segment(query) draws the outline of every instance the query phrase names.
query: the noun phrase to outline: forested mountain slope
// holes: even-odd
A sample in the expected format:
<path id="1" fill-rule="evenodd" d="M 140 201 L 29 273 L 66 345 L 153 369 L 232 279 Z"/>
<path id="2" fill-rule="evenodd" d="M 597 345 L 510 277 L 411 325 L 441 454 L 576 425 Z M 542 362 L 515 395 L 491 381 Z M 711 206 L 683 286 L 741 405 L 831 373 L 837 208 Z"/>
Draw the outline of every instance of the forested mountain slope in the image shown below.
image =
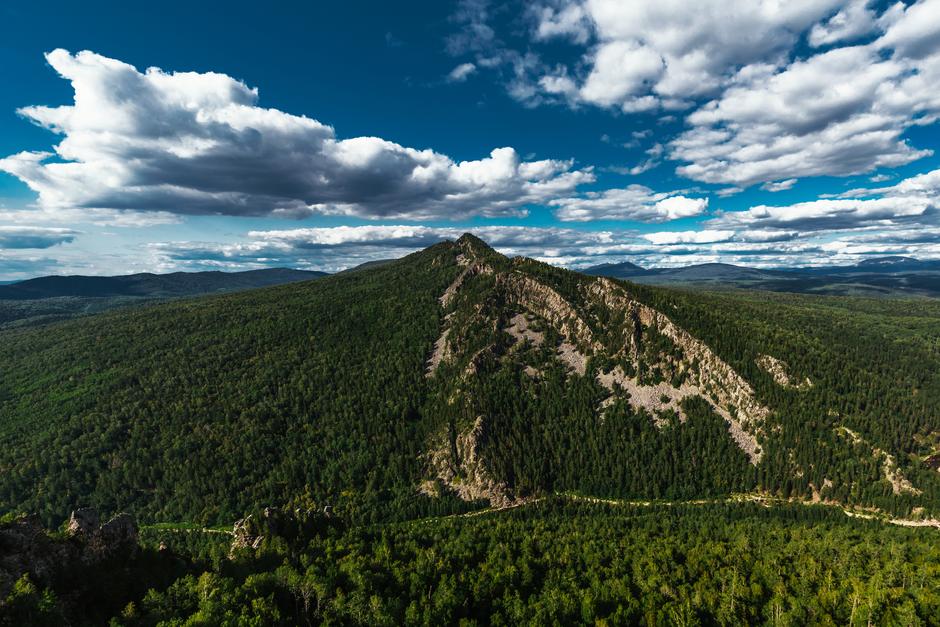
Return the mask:
<path id="1" fill-rule="evenodd" d="M 467 510 L 485 502 L 505 506 L 559 491 L 615 498 L 688 499 L 751 491 L 872 506 L 901 515 L 933 515 L 940 512 L 940 475 L 932 465 L 940 445 L 940 306 L 927 301 L 894 302 L 776 295 L 692 294 L 589 277 L 524 259 L 506 259 L 470 235 L 385 265 L 313 281 L 105 314 L 31 330 L 7 330 L 0 341 L 0 511 L 38 511 L 49 523 L 61 520 L 77 502 L 108 511 L 130 510 L 143 519 L 227 523 L 257 505 L 330 505 L 351 520 L 384 520 Z"/>

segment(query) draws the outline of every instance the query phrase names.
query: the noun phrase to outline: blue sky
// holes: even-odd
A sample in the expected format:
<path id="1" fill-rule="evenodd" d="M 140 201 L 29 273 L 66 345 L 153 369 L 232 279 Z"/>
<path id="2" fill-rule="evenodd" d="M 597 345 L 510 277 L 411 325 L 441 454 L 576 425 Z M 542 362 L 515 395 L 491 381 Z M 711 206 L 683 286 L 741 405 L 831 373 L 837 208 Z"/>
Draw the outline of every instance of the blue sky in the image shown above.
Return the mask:
<path id="1" fill-rule="evenodd" d="M 573 267 L 626 260 L 650 266 L 719 261 L 758 266 L 843 263 L 888 253 L 940 259 L 938 133 L 935 119 L 940 113 L 940 0 L 899 3 L 858 0 L 730 1 L 604 0 L 491 3 L 471 2 L 385 3 L 162 3 L 158 8 L 108 2 L 19 4 L 0 7 L 0 166 L 0 281 L 53 273 L 92 274 L 281 266 L 334 270 L 377 258 L 393 257 L 472 229 L 501 250 Z"/>

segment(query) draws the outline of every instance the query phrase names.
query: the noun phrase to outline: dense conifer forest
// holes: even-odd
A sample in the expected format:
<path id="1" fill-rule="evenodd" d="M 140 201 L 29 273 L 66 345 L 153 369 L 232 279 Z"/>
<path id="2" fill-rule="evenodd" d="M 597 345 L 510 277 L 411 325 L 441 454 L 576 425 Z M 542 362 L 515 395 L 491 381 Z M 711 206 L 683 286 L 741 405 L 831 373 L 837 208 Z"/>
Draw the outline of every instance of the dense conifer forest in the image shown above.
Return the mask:
<path id="1" fill-rule="evenodd" d="M 940 621 L 940 549 L 934 533 L 851 519 L 832 507 L 795 505 L 766 509 L 756 505 L 627 507 L 552 499 L 527 506 L 480 515 L 352 527 L 321 514 L 254 514 L 259 521 L 278 521 L 252 529 L 265 537 L 257 548 L 240 548 L 229 554 L 228 542 L 217 535 L 162 528 L 145 530 L 142 549 L 134 558 L 99 569 L 82 568 L 82 579 L 63 577 L 48 588 L 22 577 L 6 600 L 4 625 L 104 624 L 119 625 L 295 625 L 318 624 L 385 625 L 497 624 L 717 625 L 730 624 L 930 625 Z M 77 589 L 95 603 L 64 603 Z"/>

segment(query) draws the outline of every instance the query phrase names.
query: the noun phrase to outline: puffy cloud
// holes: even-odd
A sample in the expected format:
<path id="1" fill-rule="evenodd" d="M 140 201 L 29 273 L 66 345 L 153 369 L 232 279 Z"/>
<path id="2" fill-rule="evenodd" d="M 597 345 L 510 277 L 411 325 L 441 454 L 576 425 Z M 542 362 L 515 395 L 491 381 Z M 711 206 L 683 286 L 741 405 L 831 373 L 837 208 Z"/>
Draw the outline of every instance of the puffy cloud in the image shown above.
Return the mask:
<path id="1" fill-rule="evenodd" d="M 698 244 L 721 242 L 730 240 L 735 235 L 735 231 L 725 230 L 706 230 L 696 231 L 681 231 L 649 233 L 642 237 L 655 244 L 685 244 L 689 243 Z"/>
<path id="2" fill-rule="evenodd" d="M 928 217 L 936 208 L 933 201 L 925 197 L 889 197 L 870 199 L 822 199 L 785 206 L 755 206 L 744 211 L 728 212 L 710 221 L 711 226 L 733 228 L 781 229 L 808 231 L 851 229 L 874 225 L 887 226 L 906 223 Z"/>
<path id="3" fill-rule="evenodd" d="M 55 148 L 57 160 L 48 153 L 24 152 L 0 160 L 0 169 L 20 178 L 39 195 L 39 206 L 48 210 L 76 208 L 249 216 L 347 215 L 368 218 L 450 218 L 460 215 L 517 215 L 524 206 L 572 192 L 579 184 L 594 180 L 590 170 L 573 170 L 569 160 L 522 161 L 513 148 L 498 148 L 480 160 L 457 162 L 432 150 L 410 148 L 376 137 L 337 138 L 333 128 L 312 119 L 257 106 L 258 91 L 222 73 L 168 73 L 153 67 L 142 73 L 130 65 L 86 51 L 74 55 L 58 49 L 46 56 L 51 66 L 72 84 L 75 94 L 74 106 L 22 108 L 21 115 L 65 137 Z"/>
<path id="4" fill-rule="evenodd" d="M 613 189 L 596 192 L 588 192 L 580 196 L 552 200 L 548 203 L 555 208 L 555 216 L 562 221 L 621 220 L 629 220 L 645 222 L 661 222 L 700 215 L 706 211 L 709 202 L 707 198 L 691 198 L 680 194 L 656 192 L 645 186 L 635 184 L 621 189 Z"/>
<path id="5" fill-rule="evenodd" d="M 720 213 L 705 223 L 707 229 L 727 229 L 736 231 L 734 241 L 771 242 L 797 239 L 808 243 L 841 242 L 838 246 L 824 248 L 827 252 L 839 251 L 846 262 L 857 261 L 860 255 L 871 254 L 904 254 L 936 258 L 940 252 L 935 239 L 940 230 L 940 168 L 910 177 L 890 186 L 849 190 L 837 196 L 778 206 L 758 205 L 746 210 Z"/>
<path id="6" fill-rule="evenodd" d="M 35 277 L 40 275 L 54 273 L 62 270 L 59 260 L 49 257 L 24 254 L 20 251 L 7 251 L 0 249 L 0 277 L 5 281 L 21 280 Z"/>
<path id="7" fill-rule="evenodd" d="M 789 231 L 770 229 L 763 230 L 761 229 L 749 229 L 749 230 L 737 232 L 734 238 L 736 241 L 760 243 L 764 243 L 790 241 L 797 239 L 801 234 L 797 231 Z"/>
<path id="8" fill-rule="evenodd" d="M 656 168 L 660 163 L 657 159 L 647 159 L 628 169 L 628 174 L 635 176 L 639 175 Z"/>
<path id="9" fill-rule="evenodd" d="M 798 181 L 798 179 L 788 179 L 780 181 L 766 183 L 760 187 L 766 191 L 775 192 L 784 191 L 792 188 Z"/>
<path id="10" fill-rule="evenodd" d="M 450 82 L 463 82 L 472 74 L 477 70 L 476 65 L 470 62 L 466 62 L 458 65 L 448 74 L 447 79 Z"/>
<path id="11" fill-rule="evenodd" d="M 842 176 L 902 165 L 931 154 L 931 150 L 919 150 L 911 147 L 901 135 L 911 125 L 932 123 L 940 111 L 940 97 L 932 86 L 940 76 L 940 57 L 917 63 L 898 57 L 885 58 L 877 46 L 869 45 L 835 49 L 791 64 L 780 72 L 751 70 L 740 75 L 735 85 L 688 117 L 691 127 L 671 143 L 670 158 L 689 163 L 676 171 L 695 180 L 744 186 L 786 178 L 826 175 Z"/>
<path id="12" fill-rule="evenodd" d="M 660 105 L 685 107 L 688 99 L 717 92 L 738 67 L 756 63 L 780 61 L 798 39 L 800 33 L 833 12 L 842 3 L 838 0 L 799 0 L 783 3 L 772 0 L 703 0 L 693 3 L 677 0 L 593 0 L 562 2 L 556 1 L 530 11 L 536 18 L 534 33 L 536 40 L 562 35 L 578 43 L 586 43 L 592 32 L 597 42 L 586 54 L 584 63 L 589 69 L 579 89 L 568 93 L 576 101 L 621 108 L 626 111 L 649 109 Z"/>
<path id="13" fill-rule="evenodd" d="M 930 171 L 915 175 L 900 181 L 894 185 L 884 187 L 852 189 L 837 195 L 838 198 L 857 198 L 877 196 L 925 198 L 936 205 L 940 205 L 940 168 Z M 875 177 L 872 177 L 873 182 L 879 182 L 884 180 L 875 181 Z"/>
<path id="14" fill-rule="evenodd" d="M 536 40 L 546 40 L 558 37 L 566 38 L 576 43 L 585 44 L 591 36 L 591 21 L 583 5 L 575 2 L 556 1 L 542 5 L 530 5 L 529 14 L 535 25 L 534 33 Z"/>
<path id="15" fill-rule="evenodd" d="M 151 244 L 150 249 L 158 268 L 165 269 L 216 267 L 228 269 L 285 265 L 334 271 L 376 259 L 395 258 L 421 249 L 446 239 L 457 239 L 464 230 L 459 228 L 399 225 L 305 228 L 249 232 L 245 241 L 228 244 L 193 242 L 171 242 Z M 494 226 L 473 229 L 474 233 L 505 254 L 531 256 L 546 260 L 591 257 L 616 247 L 631 235 L 606 231 L 592 231 L 547 227 Z"/>
<path id="16" fill-rule="evenodd" d="M 629 260 L 645 267 L 682 265 L 720 261 L 758 266 L 772 266 L 822 262 L 832 253 L 823 249 L 824 239 L 817 237 L 799 238 L 796 231 L 735 229 L 638 234 L 628 230 L 600 231 L 552 227 L 490 226 L 472 230 L 504 254 L 529 256 L 552 264 L 580 268 L 596 264 Z M 167 242 L 150 245 L 151 264 L 160 271 L 213 268 L 230 270 L 272 266 L 288 266 L 334 271 L 376 259 L 396 258 L 446 239 L 456 239 L 461 233 L 461 228 L 396 225 L 372 225 L 351 227 L 306 228 L 250 232 L 241 241 L 225 244 L 198 242 Z"/>
<path id="17" fill-rule="evenodd" d="M 79 233 L 73 229 L 27 226 L 0 226 L 0 249 L 46 249 L 61 244 L 72 242 Z"/>
<path id="18" fill-rule="evenodd" d="M 931 195 L 935 199 L 940 200 L 940 169 L 936 169 L 928 172 L 919 174 L 903 180 L 894 186 L 872 190 L 871 193 L 877 193 L 906 196 L 906 195 L 927 194 Z"/>
<path id="19" fill-rule="evenodd" d="M 583 85 L 577 93 L 580 99 L 589 103 L 605 106 L 617 105 L 625 111 L 634 111 L 656 107 L 657 100 L 645 95 L 651 83 L 659 79 L 664 70 L 663 59 L 655 50 L 634 41 L 615 41 L 598 49 L 593 60 L 593 67 Z"/>
<path id="20" fill-rule="evenodd" d="M 851 0 L 847 5 L 827 20 L 814 26 L 807 37 L 811 46 L 818 47 L 856 39 L 874 31 L 877 25 L 876 13 L 869 7 L 871 0 Z"/>
<path id="21" fill-rule="evenodd" d="M 161 225 L 176 224 L 182 221 L 182 217 L 172 213 L 160 211 L 135 211 L 81 208 L 65 208 L 33 207 L 29 208 L 6 209 L 0 208 L 0 222 L 4 223 L 33 225 L 42 224 L 61 224 L 76 225 L 83 224 L 124 228 L 141 228 Z"/>
<path id="22" fill-rule="evenodd" d="M 894 5 L 883 21 L 887 26 L 886 33 L 875 43 L 881 48 L 892 48 L 905 57 L 918 58 L 934 54 L 940 46 L 940 0 L 921 0 L 904 8 L 900 3 Z"/>
<path id="23" fill-rule="evenodd" d="M 745 230 L 741 231 L 727 230 L 704 229 L 696 231 L 667 231 L 643 234 L 643 238 L 657 245 L 692 244 L 709 244 L 726 242 L 759 243 L 770 243 L 790 241 L 796 239 L 800 234 L 796 231 L 764 230 Z"/>
<path id="24" fill-rule="evenodd" d="M 933 153 L 910 145 L 903 135 L 910 126 L 932 124 L 940 113 L 940 23 L 940 0 L 922 0 L 906 5 L 900 1 L 890 5 L 869 0 L 803 0 L 792 2 L 769 0 L 707 0 L 691 3 L 680 0 L 549 0 L 528 11 L 535 19 L 532 36 L 536 41 L 558 36 L 586 45 L 581 61 L 558 66 L 533 64 L 531 71 L 543 71 L 537 84 L 543 96 L 529 94 L 529 103 L 564 100 L 573 106 L 590 104 L 629 112 L 694 108 L 686 121 L 689 128 L 671 143 L 668 158 L 682 163 L 677 174 L 696 180 L 742 188 L 757 184 L 821 175 L 843 176 L 906 164 Z M 803 39 L 823 52 L 807 56 L 798 46 Z M 865 45 L 844 46 L 867 39 Z"/>

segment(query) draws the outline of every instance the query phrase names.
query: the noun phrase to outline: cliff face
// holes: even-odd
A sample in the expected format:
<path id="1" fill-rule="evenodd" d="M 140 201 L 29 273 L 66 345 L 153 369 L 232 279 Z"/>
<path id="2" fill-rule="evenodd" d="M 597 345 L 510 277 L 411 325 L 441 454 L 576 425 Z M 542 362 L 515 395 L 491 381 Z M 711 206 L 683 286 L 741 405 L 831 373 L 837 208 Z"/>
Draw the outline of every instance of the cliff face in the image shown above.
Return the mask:
<path id="1" fill-rule="evenodd" d="M 420 486 L 420 491 L 429 496 L 437 496 L 440 485 L 451 491 L 464 501 L 487 500 L 493 507 L 507 507 L 519 502 L 507 482 L 496 479 L 487 469 L 483 455 L 483 446 L 486 436 L 486 423 L 484 418 L 480 415 L 470 427 L 459 433 L 449 433 L 439 438 L 427 456 L 428 465 L 434 479 L 427 481 Z"/>
<path id="2" fill-rule="evenodd" d="M 655 309 L 636 300 L 625 289 L 609 279 L 548 272 L 536 261 L 515 259 L 511 262 L 487 249 L 482 251 L 472 242 L 458 241 L 455 264 L 460 267 L 455 280 L 439 298 L 444 313 L 441 333 L 429 358 L 428 376 L 451 388 L 449 404 L 459 405 L 469 377 L 481 376 L 477 365 L 486 358 L 501 364 L 513 363 L 535 380 L 554 362 L 566 369 L 569 378 L 591 376 L 610 395 L 597 409 L 599 415 L 616 400 L 628 401 L 637 411 L 644 410 L 657 426 L 664 424 L 669 411 L 685 420 L 682 404 L 687 399 L 701 396 L 726 423 L 729 436 L 756 466 L 763 455 L 759 440 L 770 411 L 758 401 L 751 386 L 710 348 Z M 478 415 L 471 424 L 453 424 L 429 444 L 428 475 L 464 500 L 489 499 L 494 505 L 509 506 L 517 498 L 506 478 L 493 476 L 484 453 L 488 416 Z M 424 492 L 434 492 L 433 482 L 422 486 Z M 534 349 L 542 362 L 532 363 Z"/>

